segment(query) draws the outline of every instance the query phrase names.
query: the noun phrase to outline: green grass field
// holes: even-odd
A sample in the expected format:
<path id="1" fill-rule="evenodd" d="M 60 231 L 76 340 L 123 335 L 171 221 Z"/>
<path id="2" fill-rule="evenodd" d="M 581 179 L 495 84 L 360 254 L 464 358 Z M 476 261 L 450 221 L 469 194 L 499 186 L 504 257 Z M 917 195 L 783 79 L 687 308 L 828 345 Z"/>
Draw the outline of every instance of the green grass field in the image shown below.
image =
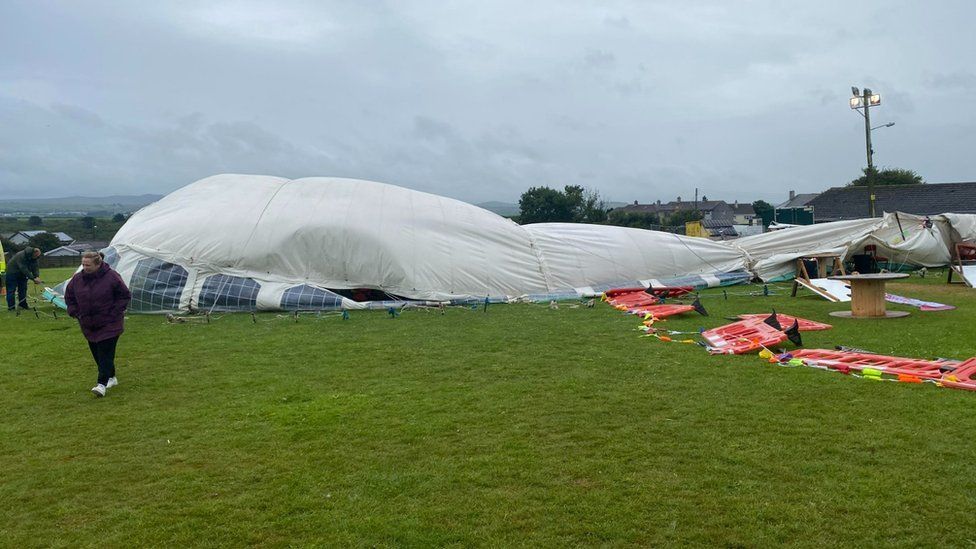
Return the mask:
<path id="1" fill-rule="evenodd" d="M 440 313 L 411 310 L 392 320 L 383 312 L 353 312 L 351 318 L 302 316 L 298 322 L 277 314 L 225 315 L 210 324 L 169 325 L 161 316 L 130 316 L 119 346 L 119 385 L 102 400 L 91 396 L 96 370 L 76 323 L 63 316 L 0 316 L 4 357 L 0 389 L 0 541 L 1 546 L 353 545 L 362 546 L 770 545 L 785 543 L 807 546 L 972 545 L 976 539 L 976 481 L 965 470 L 976 458 L 976 393 L 919 385 L 871 381 L 813 369 L 774 367 L 753 356 L 710 356 L 699 347 L 638 337 L 637 320 L 601 304 L 593 309 L 562 306 L 554 311 L 543 305 L 493 305 L 485 312 L 456 308 Z M 902 356 L 965 358 L 976 355 L 976 290 L 913 278 L 910 283 L 890 285 L 894 293 L 958 305 L 953 312 L 913 312 L 909 318 L 878 321 L 835 320 L 826 313 L 846 308 L 809 295 L 791 299 L 784 284 L 769 298 L 705 292 L 710 317 L 671 318 L 664 326 L 678 331 L 721 325 L 726 315 L 776 310 L 834 324 L 831 331 L 804 333 L 807 347 L 855 346 Z M 742 294 L 758 287 L 739 286 L 727 291 Z"/>

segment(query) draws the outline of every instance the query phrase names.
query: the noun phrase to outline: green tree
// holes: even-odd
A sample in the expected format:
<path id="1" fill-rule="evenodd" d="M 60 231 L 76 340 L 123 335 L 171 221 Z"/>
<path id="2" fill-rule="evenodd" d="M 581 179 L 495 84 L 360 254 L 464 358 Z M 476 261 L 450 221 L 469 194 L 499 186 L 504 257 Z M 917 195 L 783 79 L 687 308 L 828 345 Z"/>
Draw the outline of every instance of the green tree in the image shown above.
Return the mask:
<path id="1" fill-rule="evenodd" d="M 40 248 L 42 252 L 47 252 L 61 246 L 61 243 L 57 236 L 51 233 L 44 232 L 36 235 L 30 238 L 28 244 L 33 247 Z"/>
<path id="2" fill-rule="evenodd" d="M 86 229 L 93 229 L 95 225 L 95 218 L 90 216 L 86 216 L 81 219 L 82 226 Z"/>
<path id="3" fill-rule="evenodd" d="M 564 193 L 572 209 L 573 215 L 573 221 L 579 223 L 600 223 L 606 221 L 607 217 L 606 205 L 597 191 L 586 189 L 581 186 L 564 186 Z"/>
<path id="4" fill-rule="evenodd" d="M 549 222 L 573 222 L 573 209 L 565 194 L 557 190 L 546 187 L 532 187 L 520 196 L 519 207 L 519 223 L 523 224 Z"/>
<path id="5" fill-rule="evenodd" d="M 660 219 L 657 213 L 649 212 L 636 212 L 619 209 L 614 209 L 608 213 L 606 222 L 611 225 L 645 229 L 659 229 L 661 224 Z"/>
<path id="6" fill-rule="evenodd" d="M 774 213 L 775 207 L 764 200 L 756 200 L 752 205 L 757 217 L 761 218 L 764 225 L 767 227 L 774 218 Z"/>
<path id="7" fill-rule="evenodd" d="M 126 218 L 124 214 L 120 213 L 117 213 L 112 217 L 112 221 L 116 223 L 122 223 L 126 221 Z"/>
<path id="8" fill-rule="evenodd" d="M 39 216 L 34 215 L 36 216 L 30 216 L 28 220 L 28 225 L 33 226 L 41 226 L 43 223 L 43 219 Z"/>
<path id="9" fill-rule="evenodd" d="M 703 215 L 701 211 L 693 209 L 679 209 L 670 214 L 667 220 L 667 224 L 671 226 L 682 226 L 687 222 L 694 221 L 698 221 L 702 219 Z"/>
<path id="10" fill-rule="evenodd" d="M 924 184 L 924 179 L 914 171 L 905 169 L 895 168 L 886 168 L 879 171 L 875 168 L 873 169 L 874 181 L 874 185 L 878 186 L 889 185 L 901 185 Z M 849 183 L 849 186 L 867 186 L 869 169 L 865 167 L 862 171 L 863 175 Z"/>

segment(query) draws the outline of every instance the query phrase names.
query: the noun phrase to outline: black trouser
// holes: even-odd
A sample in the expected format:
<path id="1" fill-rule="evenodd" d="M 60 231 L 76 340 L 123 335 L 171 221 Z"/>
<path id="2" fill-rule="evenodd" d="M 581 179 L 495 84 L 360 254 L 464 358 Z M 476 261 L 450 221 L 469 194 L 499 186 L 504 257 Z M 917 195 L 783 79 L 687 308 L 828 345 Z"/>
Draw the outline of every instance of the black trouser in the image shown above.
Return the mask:
<path id="1" fill-rule="evenodd" d="M 89 345 L 92 355 L 98 366 L 98 384 L 105 385 L 111 377 L 116 377 L 114 361 L 117 343 L 120 336 L 116 336 L 109 339 L 97 342 L 93 342 L 89 341 Z"/>
<path id="2" fill-rule="evenodd" d="M 29 308 L 27 303 L 28 285 L 28 279 L 26 275 L 19 273 L 6 273 L 7 299 L 7 307 L 13 311 L 18 301 L 14 294 L 19 292 L 19 303 L 20 307 L 25 309 Z"/>

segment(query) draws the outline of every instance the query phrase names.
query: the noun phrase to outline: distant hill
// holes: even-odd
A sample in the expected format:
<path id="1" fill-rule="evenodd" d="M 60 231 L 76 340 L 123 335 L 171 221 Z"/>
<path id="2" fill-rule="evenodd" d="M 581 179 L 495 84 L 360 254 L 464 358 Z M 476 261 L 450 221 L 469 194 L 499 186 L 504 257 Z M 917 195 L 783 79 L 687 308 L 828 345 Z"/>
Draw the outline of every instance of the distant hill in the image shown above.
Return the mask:
<path id="1" fill-rule="evenodd" d="M 95 212 L 114 214 L 115 213 L 128 213 L 136 210 L 160 199 L 162 195 L 145 194 L 141 195 L 116 195 L 101 197 L 84 197 L 78 196 L 58 198 L 24 199 L 0 200 L 0 214 L 23 214 L 44 216 L 73 215 Z"/>

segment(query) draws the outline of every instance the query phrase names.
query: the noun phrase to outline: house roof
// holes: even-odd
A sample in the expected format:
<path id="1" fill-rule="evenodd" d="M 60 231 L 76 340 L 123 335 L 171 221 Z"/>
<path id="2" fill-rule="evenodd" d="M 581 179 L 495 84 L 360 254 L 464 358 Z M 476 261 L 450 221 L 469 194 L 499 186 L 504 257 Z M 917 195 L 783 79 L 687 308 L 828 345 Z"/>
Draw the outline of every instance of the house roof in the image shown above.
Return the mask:
<path id="1" fill-rule="evenodd" d="M 28 230 L 24 231 L 19 231 L 10 236 L 12 237 L 17 234 L 21 234 L 28 238 L 30 238 L 42 233 L 49 232 L 57 237 L 60 241 L 65 242 L 70 242 L 74 240 L 73 238 L 65 233 L 61 232 L 54 232 L 43 230 Z"/>
<path id="2" fill-rule="evenodd" d="M 689 210 L 694 209 L 696 205 L 694 201 L 672 201 L 667 203 L 635 204 L 629 204 L 618 209 L 626 211 L 649 213 L 672 212 L 679 210 Z M 703 211 L 711 211 L 724 204 L 731 206 L 724 201 L 698 201 L 697 206 L 698 210 Z"/>
<path id="3" fill-rule="evenodd" d="M 793 198 L 775 206 L 776 209 L 781 209 L 796 208 L 805 206 L 814 199 L 819 196 L 819 193 L 802 193 L 794 196 Z"/>
<path id="4" fill-rule="evenodd" d="M 733 221 L 730 219 L 704 219 L 699 221 L 704 228 L 712 229 L 723 228 L 731 228 L 733 225 Z"/>
<path id="5" fill-rule="evenodd" d="M 656 213 L 663 210 L 658 210 L 658 205 L 654 204 L 628 204 L 628 205 L 617 208 L 617 210 L 629 212 L 646 213 Z"/>
<path id="6" fill-rule="evenodd" d="M 108 242 L 75 242 L 70 244 L 61 246 L 43 254 L 52 256 L 57 255 L 81 255 L 83 252 L 91 250 L 98 251 L 108 246 Z"/>
<path id="7" fill-rule="evenodd" d="M 60 256 L 81 255 L 82 251 L 77 250 L 70 246 L 60 246 L 44 253 L 45 256 Z"/>
<path id="8" fill-rule="evenodd" d="M 976 213 L 976 182 L 903 185 L 875 186 L 875 209 L 877 214 L 896 211 L 920 215 L 932 215 L 944 213 Z M 815 218 L 818 222 L 867 217 L 869 199 L 867 186 L 848 186 L 829 189 L 807 204 L 813 206 Z"/>
<path id="9" fill-rule="evenodd" d="M 739 204 L 732 204 L 733 212 L 738 215 L 755 215 L 755 211 L 752 205 L 753 204 L 745 203 Z"/>
<path id="10" fill-rule="evenodd" d="M 90 241 L 88 242 L 74 242 L 66 246 L 64 246 L 78 251 L 82 252 L 90 250 L 98 251 L 108 246 L 109 242 L 99 241 Z"/>

